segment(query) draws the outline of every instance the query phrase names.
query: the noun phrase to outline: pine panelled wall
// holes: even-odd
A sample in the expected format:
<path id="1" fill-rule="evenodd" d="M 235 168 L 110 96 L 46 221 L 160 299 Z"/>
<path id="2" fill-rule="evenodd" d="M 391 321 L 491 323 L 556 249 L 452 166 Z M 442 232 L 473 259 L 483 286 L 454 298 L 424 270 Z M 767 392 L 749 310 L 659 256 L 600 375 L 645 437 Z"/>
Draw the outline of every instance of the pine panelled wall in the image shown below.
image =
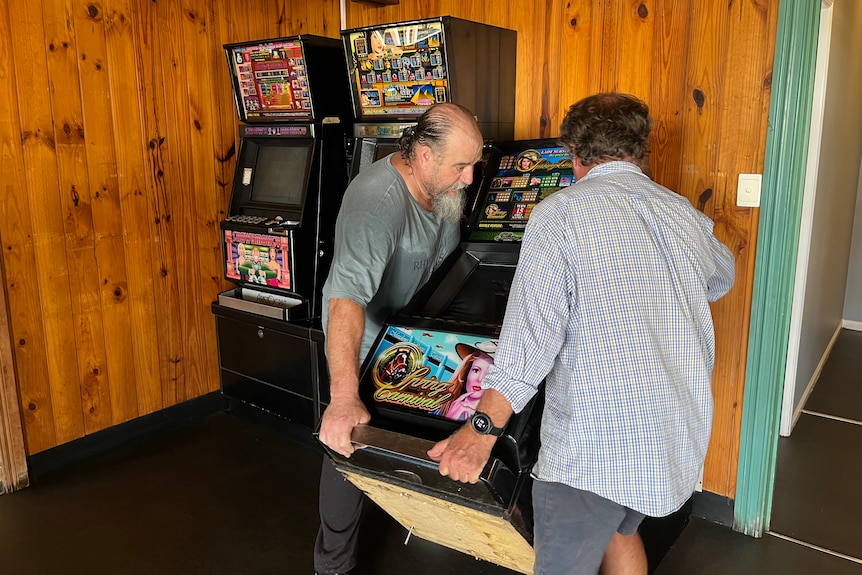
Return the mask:
<path id="1" fill-rule="evenodd" d="M 0 232 L 14 356 L 27 451 L 29 455 L 218 389 L 216 338 L 210 304 L 227 285 L 222 278 L 218 224 L 227 210 L 236 144 L 237 124 L 222 43 L 304 33 L 339 37 L 340 5 L 336 0 L 149 0 L 0 0 Z M 716 221 L 718 235 L 737 255 L 737 284 L 730 294 L 713 307 L 717 337 L 714 432 L 704 475 L 704 490 L 733 498 L 735 490 L 758 211 L 734 206 L 738 173 L 763 173 L 779 0 L 580 0 L 537 2 L 530 0 L 406 0 L 384 7 L 344 0 L 346 28 L 448 15 L 518 30 L 515 138 L 554 137 L 569 105 L 592 92 L 615 90 L 633 93 L 649 103 L 656 123 L 650 165 L 654 179 L 683 195 Z"/>
<path id="2" fill-rule="evenodd" d="M 218 224 L 226 215 L 236 147 L 237 123 L 223 43 L 303 33 L 339 37 L 340 23 L 339 2 L 196 0 L 0 0 L 0 183 L 4 200 L 0 209 L 0 231 L 14 355 L 27 451 L 29 455 L 218 389 L 216 334 L 210 304 L 228 284 L 223 280 Z"/>

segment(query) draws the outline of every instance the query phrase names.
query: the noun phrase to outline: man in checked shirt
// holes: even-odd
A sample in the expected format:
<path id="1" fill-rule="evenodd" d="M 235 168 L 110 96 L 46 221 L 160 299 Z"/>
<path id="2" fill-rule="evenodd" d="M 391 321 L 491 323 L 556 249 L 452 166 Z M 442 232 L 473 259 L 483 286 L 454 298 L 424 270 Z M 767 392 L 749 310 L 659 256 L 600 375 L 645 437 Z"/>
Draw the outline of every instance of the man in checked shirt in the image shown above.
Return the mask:
<path id="1" fill-rule="evenodd" d="M 535 575 L 608 573 L 645 574 L 648 566 L 638 527 L 644 516 L 665 516 L 679 509 L 693 493 L 705 458 L 713 414 L 711 379 L 715 353 L 713 324 L 709 303 L 727 294 L 734 282 L 734 256 L 713 234 L 713 222 L 681 196 L 651 181 L 638 166 L 645 165 L 652 122 L 645 104 L 631 95 L 608 93 L 590 96 L 571 106 L 561 126 L 560 142 L 571 149 L 576 183 L 535 206 L 526 230 L 494 361 L 484 381 L 485 392 L 472 422 L 430 450 L 429 456 L 440 463 L 440 473 L 462 482 L 476 482 L 494 443 L 513 411 L 521 411 L 544 379 L 546 397 L 541 427 L 541 449 L 533 473 Z"/>

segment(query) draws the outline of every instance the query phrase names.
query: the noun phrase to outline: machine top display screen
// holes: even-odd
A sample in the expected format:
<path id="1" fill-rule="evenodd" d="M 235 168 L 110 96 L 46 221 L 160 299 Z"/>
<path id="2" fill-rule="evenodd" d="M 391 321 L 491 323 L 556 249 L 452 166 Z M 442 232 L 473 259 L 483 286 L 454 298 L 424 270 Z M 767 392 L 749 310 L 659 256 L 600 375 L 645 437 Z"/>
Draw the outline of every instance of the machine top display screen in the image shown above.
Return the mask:
<path id="1" fill-rule="evenodd" d="M 387 118 L 405 118 L 418 117 L 434 103 L 450 101 L 448 71 L 447 66 L 443 23 L 439 21 L 430 21 L 398 25 L 392 25 L 344 32 L 344 40 L 354 101 L 357 117 L 365 120 Z"/>
<path id="2" fill-rule="evenodd" d="M 297 39 L 283 39 L 270 41 L 236 44 L 226 47 L 240 119 L 247 122 L 282 120 L 298 120 L 307 121 L 312 119 L 312 99 L 308 83 L 306 63 L 302 42 Z"/>
<path id="3" fill-rule="evenodd" d="M 480 190 L 471 220 L 468 241 L 520 242 L 532 211 L 536 204 L 553 193 L 574 183 L 571 157 L 567 149 L 548 141 L 545 146 L 537 145 L 510 150 L 504 149 L 500 158 L 495 164 L 489 164 L 485 180 L 489 183 Z"/>

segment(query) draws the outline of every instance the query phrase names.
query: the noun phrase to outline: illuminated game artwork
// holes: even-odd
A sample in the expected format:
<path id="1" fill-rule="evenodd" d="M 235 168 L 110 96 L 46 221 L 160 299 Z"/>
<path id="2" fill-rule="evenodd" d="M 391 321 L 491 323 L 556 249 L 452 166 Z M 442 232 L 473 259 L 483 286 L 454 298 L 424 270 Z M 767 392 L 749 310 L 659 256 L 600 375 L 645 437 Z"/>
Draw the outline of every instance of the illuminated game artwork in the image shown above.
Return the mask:
<path id="1" fill-rule="evenodd" d="M 348 35 L 350 61 L 348 66 L 356 89 L 361 116 L 365 118 L 377 118 L 389 116 L 418 116 L 435 103 L 449 100 L 448 74 L 445 58 L 443 26 L 441 22 L 424 22 L 354 32 Z"/>
<path id="2" fill-rule="evenodd" d="M 387 326 L 372 356 L 366 376 L 370 383 L 370 395 L 374 404 L 420 414 L 457 421 L 467 420 L 475 410 L 483 391 L 481 383 L 496 352 L 496 340 L 475 336 L 394 326 Z"/>
<path id="3" fill-rule="evenodd" d="M 553 193 L 574 183 L 571 155 L 563 146 L 527 148 L 503 155 L 491 180 L 490 185 L 483 190 L 484 196 L 477 199 L 478 214 L 474 212 L 474 220 L 468 240 L 507 242 L 520 242 L 531 213 L 536 204 Z"/>
<path id="4" fill-rule="evenodd" d="M 284 236 L 245 232 L 233 230 L 224 230 L 225 244 L 225 274 L 227 278 L 249 284 L 267 286 L 291 290 L 291 275 L 289 265 L 289 249 L 288 238 Z"/>
<path id="5" fill-rule="evenodd" d="M 300 40 L 287 40 L 235 45 L 230 48 L 228 53 L 238 98 L 238 103 L 242 108 L 240 113 L 246 121 L 283 120 L 310 120 L 312 116 L 312 106 L 302 45 Z"/>

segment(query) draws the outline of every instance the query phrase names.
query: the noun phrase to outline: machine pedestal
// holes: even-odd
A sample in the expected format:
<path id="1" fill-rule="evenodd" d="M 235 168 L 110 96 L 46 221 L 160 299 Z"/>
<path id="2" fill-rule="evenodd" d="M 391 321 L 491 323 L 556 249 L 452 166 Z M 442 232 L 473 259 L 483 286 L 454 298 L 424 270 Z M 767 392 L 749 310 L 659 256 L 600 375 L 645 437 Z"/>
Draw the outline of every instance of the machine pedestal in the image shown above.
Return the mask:
<path id="1" fill-rule="evenodd" d="M 246 403 L 312 430 L 320 416 L 319 397 L 319 371 L 321 364 L 322 345 L 311 338 L 311 321 L 289 322 L 235 309 L 214 303 L 211 308 L 215 316 L 218 337 L 219 365 L 222 392 L 230 398 Z"/>

